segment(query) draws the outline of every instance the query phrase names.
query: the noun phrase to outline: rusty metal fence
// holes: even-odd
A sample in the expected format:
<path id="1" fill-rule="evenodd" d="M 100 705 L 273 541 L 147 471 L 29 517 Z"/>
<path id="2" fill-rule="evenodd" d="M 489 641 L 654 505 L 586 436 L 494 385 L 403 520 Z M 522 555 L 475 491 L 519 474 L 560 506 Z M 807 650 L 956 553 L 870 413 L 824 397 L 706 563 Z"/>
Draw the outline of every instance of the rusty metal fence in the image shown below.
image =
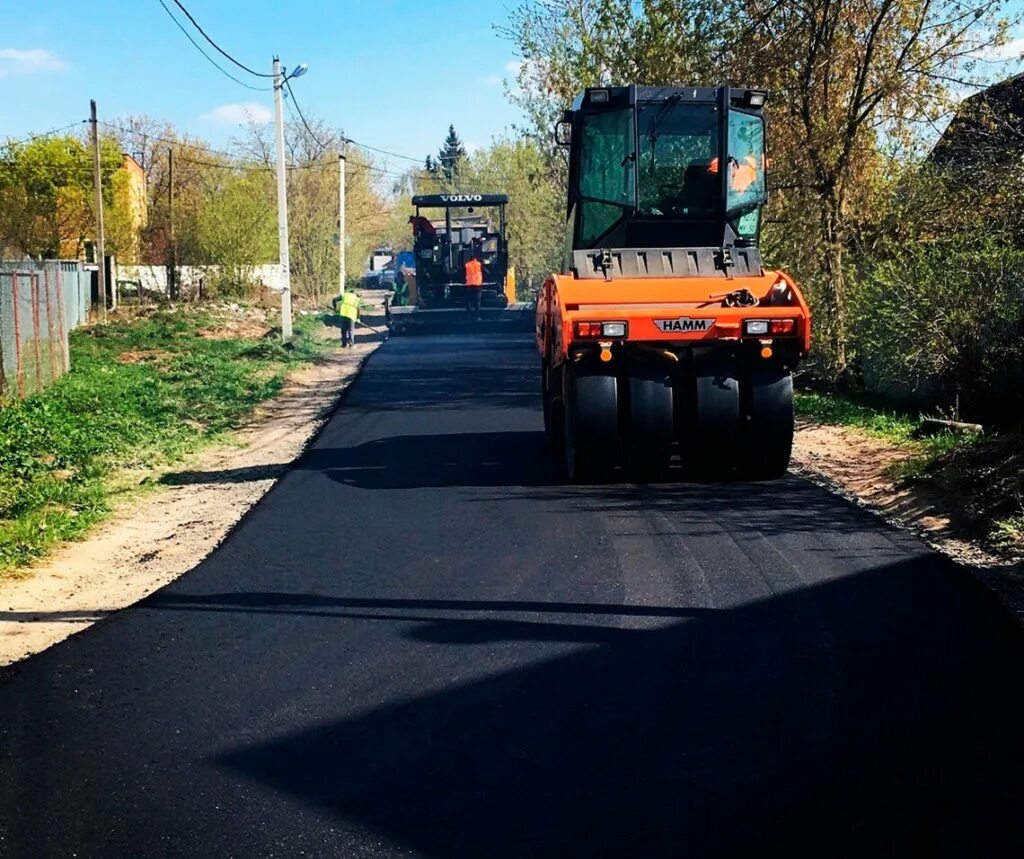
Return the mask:
<path id="1" fill-rule="evenodd" d="M 77 261 L 55 261 L 0 263 L 0 394 L 21 398 L 42 390 L 69 369 L 68 332 L 88 319 L 91 277 Z"/>

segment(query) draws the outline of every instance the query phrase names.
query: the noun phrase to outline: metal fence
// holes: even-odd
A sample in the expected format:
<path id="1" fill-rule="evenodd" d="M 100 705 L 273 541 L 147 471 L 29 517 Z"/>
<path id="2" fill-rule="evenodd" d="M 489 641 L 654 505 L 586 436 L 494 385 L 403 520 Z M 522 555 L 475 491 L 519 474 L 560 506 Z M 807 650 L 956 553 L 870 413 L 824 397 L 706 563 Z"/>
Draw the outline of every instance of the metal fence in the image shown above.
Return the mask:
<path id="1" fill-rule="evenodd" d="M 40 262 L 0 262 L 0 393 L 23 397 L 41 390 L 69 369 L 68 332 L 88 319 L 91 289 L 91 272 L 85 271 L 79 262 L 55 260 Z"/>

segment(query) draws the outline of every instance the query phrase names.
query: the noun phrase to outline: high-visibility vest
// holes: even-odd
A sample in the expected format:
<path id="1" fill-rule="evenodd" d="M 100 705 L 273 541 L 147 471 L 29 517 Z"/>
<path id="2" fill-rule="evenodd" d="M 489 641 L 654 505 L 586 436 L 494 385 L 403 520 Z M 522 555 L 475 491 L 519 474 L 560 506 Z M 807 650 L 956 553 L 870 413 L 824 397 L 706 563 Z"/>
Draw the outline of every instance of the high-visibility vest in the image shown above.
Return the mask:
<path id="1" fill-rule="evenodd" d="M 359 297 L 354 290 L 350 289 L 345 291 L 341 299 L 338 313 L 343 317 L 349 319 L 354 322 L 358 320 L 359 310 Z"/>
<path id="2" fill-rule="evenodd" d="M 469 259 L 465 265 L 465 282 L 467 286 L 482 286 L 483 282 L 482 273 L 482 267 L 480 261 L 475 259 Z"/>

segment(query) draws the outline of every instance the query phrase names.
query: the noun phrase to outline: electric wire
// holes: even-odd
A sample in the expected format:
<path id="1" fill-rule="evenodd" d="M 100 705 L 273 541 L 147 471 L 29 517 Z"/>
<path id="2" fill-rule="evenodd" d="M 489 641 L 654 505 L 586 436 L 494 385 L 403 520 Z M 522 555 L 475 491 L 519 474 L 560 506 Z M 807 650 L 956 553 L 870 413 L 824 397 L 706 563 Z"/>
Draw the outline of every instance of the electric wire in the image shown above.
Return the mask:
<path id="1" fill-rule="evenodd" d="M 274 166 L 265 162 L 238 160 L 236 156 L 224 150 L 202 147 L 186 141 L 167 138 L 98 119 L 97 124 L 108 129 L 131 135 L 142 135 L 150 140 L 160 142 L 173 147 L 190 147 L 200 153 L 229 159 L 229 164 L 186 155 L 176 150 L 175 162 L 226 170 L 238 170 L 255 169 L 273 172 Z M 89 120 L 82 120 L 30 136 L 21 140 L 0 143 L 0 147 L 18 145 L 60 133 L 89 122 Z M 406 178 L 409 173 L 390 170 L 370 164 L 354 164 L 347 168 L 349 173 L 368 172 L 395 178 Z M 300 170 L 337 168 L 337 159 L 313 160 L 302 164 L 286 165 L 287 170 Z M 93 170 L 91 162 L 80 165 L 51 163 L 50 165 L 65 170 Z M 16 163 L 6 158 L 0 163 L 9 166 Z M 120 168 L 103 168 L 104 172 L 115 171 Z"/>
<path id="2" fill-rule="evenodd" d="M 407 160 L 419 164 L 423 163 L 424 159 L 418 158 L 367 145 L 346 137 L 345 142 L 359 148 L 401 159 Z"/>
<path id="3" fill-rule="evenodd" d="M 179 0 L 173 0 L 201 35 L 220 53 L 232 63 L 250 74 L 262 78 L 274 78 L 273 74 L 262 73 L 254 70 L 243 64 L 222 48 L 205 32 L 188 10 Z"/>
<path id="4" fill-rule="evenodd" d="M 0 144 L 3 146 L 16 146 L 31 142 L 40 139 L 56 135 L 78 126 L 89 122 L 89 120 L 79 120 L 58 128 L 36 134 L 31 134 L 26 138 L 18 140 L 7 140 Z"/>
<path id="5" fill-rule="evenodd" d="M 186 29 L 174 16 L 170 9 L 162 0 L 157 0 L 174 23 L 192 44 L 207 60 L 212 65 L 228 78 L 246 88 L 255 91 L 269 91 L 272 87 L 264 87 L 254 86 L 241 80 L 230 73 L 219 64 L 200 46 Z"/>
<path id="6" fill-rule="evenodd" d="M 320 141 L 314 133 L 306 120 L 299 104 L 294 95 L 289 79 L 285 77 L 285 86 L 290 97 L 291 103 L 294 107 L 305 129 L 312 139 L 320 148 L 321 152 L 327 149 L 327 146 Z"/>
<path id="7" fill-rule="evenodd" d="M 161 142 L 171 146 L 183 146 L 192 147 L 205 153 L 220 155 L 227 158 L 234 158 L 235 156 L 224 150 L 214 149 L 205 145 L 201 146 L 186 140 L 176 140 L 162 137 L 158 135 L 147 134 L 137 129 L 128 128 L 104 121 L 100 120 L 97 123 L 109 129 L 132 135 L 143 135 L 149 139 Z"/>

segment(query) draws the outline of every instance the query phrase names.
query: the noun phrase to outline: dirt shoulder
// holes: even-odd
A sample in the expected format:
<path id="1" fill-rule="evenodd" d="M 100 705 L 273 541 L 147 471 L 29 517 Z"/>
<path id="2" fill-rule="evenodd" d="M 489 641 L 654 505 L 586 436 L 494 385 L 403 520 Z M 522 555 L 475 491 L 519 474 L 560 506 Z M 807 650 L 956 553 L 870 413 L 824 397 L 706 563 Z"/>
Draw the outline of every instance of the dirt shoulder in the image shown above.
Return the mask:
<path id="1" fill-rule="evenodd" d="M 135 602 L 192 569 L 218 546 L 234 525 L 265 493 L 314 436 L 377 343 L 361 343 L 353 349 L 329 353 L 324 359 L 292 373 L 280 395 L 258 407 L 244 430 L 234 435 L 233 443 L 210 448 L 174 467 L 168 475 L 148 474 L 143 479 L 159 483 L 157 490 L 124 502 L 112 517 L 84 541 L 66 544 L 25 578 L 0 583 L 0 665 L 9 664 L 38 652 L 83 629 L 108 614 Z"/>
<path id="2" fill-rule="evenodd" d="M 1021 547 L 1007 545 L 999 548 L 989 547 L 977 539 L 977 527 L 970 514 L 973 498 L 928 481 L 902 481 L 890 476 L 894 466 L 914 455 L 904 447 L 858 429 L 801 419 L 798 423 L 791 468 L 796 472 L 837 492 L 855 503 L 877 513 L 897 526 L 915 533 L 931 546 L 970 568 L 991 587 L 1018 618 L 1024 621 L 1024 568 Z"/>

